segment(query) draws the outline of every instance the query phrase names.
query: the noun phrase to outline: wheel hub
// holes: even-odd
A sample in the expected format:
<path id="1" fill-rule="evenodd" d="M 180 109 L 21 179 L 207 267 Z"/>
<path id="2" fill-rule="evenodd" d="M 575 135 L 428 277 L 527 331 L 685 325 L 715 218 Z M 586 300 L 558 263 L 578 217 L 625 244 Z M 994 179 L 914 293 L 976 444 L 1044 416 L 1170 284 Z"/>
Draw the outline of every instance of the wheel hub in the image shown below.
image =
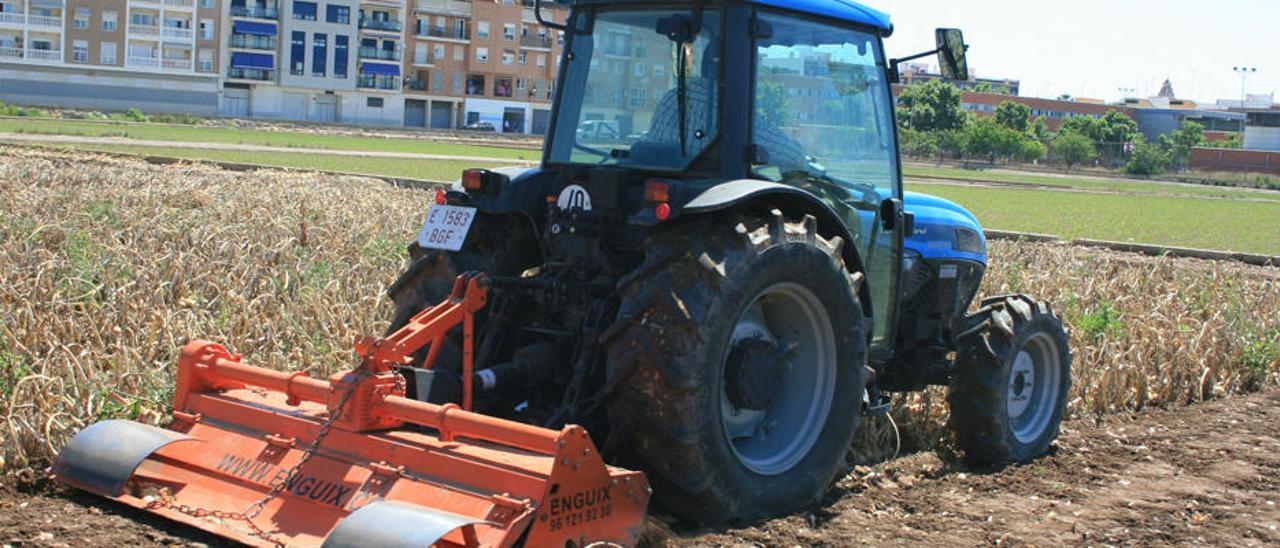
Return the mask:
<path id="1" fill-rule="evenodd" d="M 734 408 L 749 410 L 764 410 L 770 406 L 781 383 L 785 367 L 785 354 L 774 344 L 760 337 L 755 337 L 737 343 L 733 348 L 726 364 L 726 394 Z"/>

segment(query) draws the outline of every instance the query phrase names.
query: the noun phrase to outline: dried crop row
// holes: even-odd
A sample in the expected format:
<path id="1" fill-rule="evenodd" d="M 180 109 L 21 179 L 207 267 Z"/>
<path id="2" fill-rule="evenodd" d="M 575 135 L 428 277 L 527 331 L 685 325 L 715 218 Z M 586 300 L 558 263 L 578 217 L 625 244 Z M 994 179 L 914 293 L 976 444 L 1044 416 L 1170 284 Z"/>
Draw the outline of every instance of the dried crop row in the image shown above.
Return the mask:
<path id="1" fill-rule="evenodd" d="M 176 353 L 189 338 L 201 337 L 227 343 L 259 365 L 323 374 L 351 364 L 350 342 L 358 334 L 381 332 L 390 311 L 382 290 L 402 266 L 403 244 L 414 234 L 431 194 L 390 187 L 378 181 L 276 171 L 234 173 L 199 164 L 156 166 L 125 158 L 0 147 L 0 408 L 0 468 L 27 467 L 49 458 L 76 430 L 95 420 L 114 416 L 163 422 L 171 396 Z M 1069 322 L 1078 356 L 1073 413 L 1096 413 L 1194 401 L 1211 391 L 1220 394 L 1254 390 L 1276 372 L 1280 342 L 1280 281 L 1274 270 L 1192 260 L 1152 259 L 1055 245 L 995 243 L 992 272 L 983 292 L 1026 291 L 1057 303 Z M 921 441 L 935 440 L 945 413 L 936 392 L 911 399 L 903 408 Z"/>

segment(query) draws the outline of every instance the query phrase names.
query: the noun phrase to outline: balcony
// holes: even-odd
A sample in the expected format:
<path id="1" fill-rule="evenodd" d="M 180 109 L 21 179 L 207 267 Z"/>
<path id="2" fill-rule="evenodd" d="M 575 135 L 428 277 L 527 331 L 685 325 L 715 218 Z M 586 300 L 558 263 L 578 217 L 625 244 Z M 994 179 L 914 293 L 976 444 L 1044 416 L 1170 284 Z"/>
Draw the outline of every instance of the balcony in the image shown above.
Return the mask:
<path id="1" fill-rule="evenodd" d="M 406 89 L 413 91 L 422 91 L 424 92 L 428 90 L 428 82 L 424 80 L 414 79 L 406 79 L 404 82 Z"/>
<path id="2" fill-rule="evenodd" d="M 394 91 L 400 89 L 400 77 L 396 76 L 365 74 L 359 74 L 357 81 L 357 87 L 363 88 Z"/>
<path id="3" fill-rule="evenodd" d="M 194 31 L 189 28 L 165 27 L 162 30 L 162 36 L 167 40 L 171 39 L 185 41 L 190 42 L 194 36 Z"/>
<path id="4" fill-rule="evenodd" d="M 131 35 L 139 37 L 159 37 L 160 33 L 160 27 L 156 25 L 148 25 L 136 24 L 131 22 L 128 27 L 128 30 Z"/>
<path id="5" fill-rule="evenodd" d="M 167 8 L 171 8 L 191 10 L 195 8 L 195 0 L 163 0 L 163 5 Z"/>
<path id="6" fill-rule="evenodd" d="M 361 47 L 359 50 L 359 58 L 363 59 L 387 61 L 400 61 L 400 55 L 399 51 L 393 50 L 386 50 L 370 47 Z"/>
<path id="7" fill-rule="evenodd" d="M 260 19 L 279 20 L 279 12 L 278 8 L 274 6 L 258 5 L 232 5 L 230 9 L 230 14 L 234 17 L 256 18 Z"/>
<path id="8" fill-rule="evenodd" d="M 388 21 L 368 19 L 361 19 L 359 22 L 359 29 L 378 31 L 393 32 L 399 33 L 402 29 L 402 24 L 398 21 Z"/>
<path id="9" fill-rule="evenodd" d="M 275 50 L 277 46 L 277 39 L 274 37 L 269 37 L 245 34 L 232 34 L 228 43 L 229 47 L 241 49 L 268 50 Z"/>
<path id="10" fill-rule="evenodd" d="M 175 70 L 190 71 L 194 70 L 193 60 L 189 59 L 164 59 L 162 62 L 162 68 L 170 70 Z"/>
<path id="11" fill-rule="evenodd" d="M 230 68 L 226 76 L 231 79 L 258 81 L 269 81 L 273 80 L 274 74 L 273 70 L 235 68 Z"/>
<path id="12" fill-rule="evenodd" d="M 39 16 L 32 15 L 27 17 L 27 22 L 28 28 L 38 28 L 61 31 L 63 27 L 63 23 L 61 18 L 57 17 Z"/>
<path id="13" fill-rule="evenodd" d="M 23 59 L 23 48 L 5 47 L 0 47 L 0 59 Z"/>
<path id="14" fill-rule="evenodd" d="M 25 14 L 5 12 L 0 12 L 0 26 L 6 26 L 19 27 L 24 26 L 26 22 Z"/>
<path id="15" fill-rule="evenodd" d="M 415 6 L 415 11 L 422 13 L 427 13 L 449 15 L 460 17 L 470 17 L 472 12 L 471 2 L 463 0 L 426 0 L 417 2 Z"/>
<path id="16" fill-rule="evenodd" d="M 145 7 L 161 7 L 163 4 L 163 0 L 130 0 L 129 2 L 132 6 Z"/>
<path id="17" fill-rule="evenodd" d="M 157 69 L 161 67 L 161 62 L 160 58 L 154 57 L 149 57 L 129 56 L 126 60 L 126 67 L 137 68 Z"/>
<path id="18" fill-rule="evenodd" d="M 549 36 L 543 36 L 531 35 L 529 36 L 522 36 L 520 39 L 520 46 L 523 48 L 530 48 L 551 50 L 553 39 Z"/>
<path id="19" fill-rule="evenodd" d="M 412 64 L 416 65 L 431 66 L 435 64 L 437 60 L 433 52 L 427 51 L 420 55 L 416 53 L 415 54 L 412 60 Z"/>
<path id="20" fill-rule="evenodd" d="M 430 37 L 441 38 L 452 40 L 470 40 L 470 29 L 466 27 L 460 29 L 456 28 L 449 28 L 429 27 L 423 28 L 421 27 L 417 29 L 417 35 Z"/>

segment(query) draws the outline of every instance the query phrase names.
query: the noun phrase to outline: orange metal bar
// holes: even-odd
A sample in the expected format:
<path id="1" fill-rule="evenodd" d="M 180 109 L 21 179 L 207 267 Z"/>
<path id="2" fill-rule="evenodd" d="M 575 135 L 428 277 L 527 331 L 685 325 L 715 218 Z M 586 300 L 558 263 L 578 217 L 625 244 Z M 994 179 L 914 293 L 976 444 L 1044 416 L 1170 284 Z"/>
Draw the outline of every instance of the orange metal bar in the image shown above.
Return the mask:
<path id="1" fill-rule="evenodd" d="M 459 436 L 502 444 L 540 453 L 555 454 L 558 447 L 559 432 L 552 430 L 466 411 L 450 403 L 442 406 L 395 396 L 384 398 L 385 411 L 388 415 L 400 420 L 437 429 L 442 440 L 449 441 Z"/>

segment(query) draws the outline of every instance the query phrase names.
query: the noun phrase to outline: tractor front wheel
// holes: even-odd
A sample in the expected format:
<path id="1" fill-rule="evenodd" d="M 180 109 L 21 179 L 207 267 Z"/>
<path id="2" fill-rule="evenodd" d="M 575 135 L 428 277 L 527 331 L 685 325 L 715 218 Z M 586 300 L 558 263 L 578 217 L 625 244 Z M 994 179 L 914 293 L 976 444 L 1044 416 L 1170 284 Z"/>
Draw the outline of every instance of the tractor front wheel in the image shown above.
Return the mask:
<path id="1" fill-rule="evenodd" d="M 1045 454 L 1058 434 L 1071 383 L 1071 357 L 1068 340 L 1062 321 L 1047 304 L 1023 295 L 1012 295 L 985 299 L 978 313 L 969 318 L 972 328 L 961 337 L 957 354 L 957 368 L 950 391 L 951 425 L 966 462 L 973 466 L 988 466 L 1029 461 Z"/>
<path id="2" fill-rule="evenodd" d="M 610 410 L 612 422 L 654 482 L 656 500 L 679 517 L 706 524 L 787 514 L 814 502 L 825 492 L 839 468 L 857 424 L 862 403 L 866 337 L 862 308 L 840 253 L 841 240 L 820 237 L 812 217 L 792 220 L 775 211 L 772 215 L 718 223 L 712 220 L 651 237 L 645 264 L 623 282 L 623 302 L 616 327 L 607 336 L 610 383 L 616 387 Z"/>

